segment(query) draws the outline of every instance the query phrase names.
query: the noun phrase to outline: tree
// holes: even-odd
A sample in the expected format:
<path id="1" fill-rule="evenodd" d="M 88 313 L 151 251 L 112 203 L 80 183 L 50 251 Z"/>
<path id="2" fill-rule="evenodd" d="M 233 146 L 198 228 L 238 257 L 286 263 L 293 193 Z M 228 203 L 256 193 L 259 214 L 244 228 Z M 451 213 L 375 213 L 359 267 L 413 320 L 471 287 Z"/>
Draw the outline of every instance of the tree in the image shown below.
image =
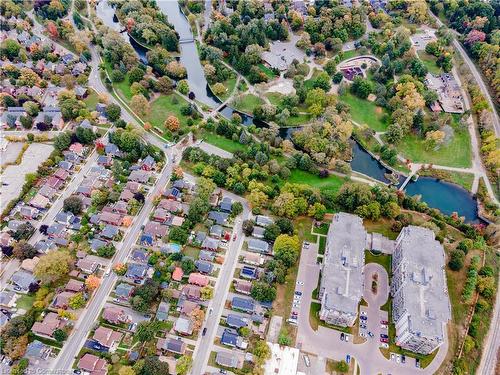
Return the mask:
<path id="1" fill-rule="evenodd" d="M 299 254 L 300 248 L 300 242 L 298 236 L 291 236 L 283 234 L 276 238 L 273 248 L 276 260 L 281 260 L 286 267 L 290 267 L 296 263 Z"/>
<path id="2" fill-rule="evenodd" d="M 71 144 L 71 134 L 68 132 L 64 132 L 57 135 L 54 139 L 54 146 L 57 150 L 62 151 L 67 149 Z"/>
<path id="3" fill-rule="evenodd" d="M 147 99 L 141 94 L 137 95 L 134 95 L 131 100 L 130 102 L 130 106 L 133 111 L 139 115 L 144 116 L 145 116 L 149 113 L 150 109 L 149 103 Z"/>
<path id="4" fill-rule="evenodd" d="M 449 268 L 454 271 L 457 271 L 463 268 L 465 255 L 462 251 L 458 250 L 455 250 L 451 252 L 451 254 L 450 259 L 448 263 Z"/>
<path id="5" fill-rule="evenodd" d="M 99 287 L 101 280 L 100 278 L 94 275 L 89 275 L 85 281 L 85 285 L 88 290 L 92 292 L 93 291 L 97 289 Z"/>
<path id="6" fill-rule="evenodd" d="M 28 343 L 28 334 L 24 334 L 19 337 L 11 335 L 5 339 L 3 334 L 2 337 L 2 352 L 12 359 L 12 360 L 16 360 L 20 358 L 25 354 Z"/>
<path id="7" fill-rule="evenodd" d="M 6 39 L 1 43 L 0 48 L 0 55 L 2 56 L 6 56 L 9 60 L 13 60 L 17 57 L 18 57 L 21 47 L 19 43 L 16 40 L 12 39 Z"/>
<path id="8" fill-rule="evenodd" d="M 176 366 L 176 370 L 177 374 L 182 375 L 187 375 L 190 370 L 192 366 L 192 357 L 187 355 L 183 355 L 182 357 L 177 360 Z"/>
<path id="9" fill-rule="evenodd" d="M 144 71 L 138 67 L 135 67 L 129 71 L 129 80 L 130 84 L 131 84 L 135 82 L 140 82 L 144 77 Z"/>
<path id="10" fill-rule="evenodd" d="M 193 329 L 194 331 L 198 331 L 201 327 L 203 323 L 205 316 L 205 314 L 203 310 L 199 308 L 195 308 L 189 315 L 193 322 Z"/>
<path id="11" fill-rule="evenodd" d="M 149 356 L 145 358 L 140 370 L 137 373 L 137 375 L 163 375 L 169 373 L 169 367 L 167 363 L 161 361 L 155 356 Z"/>
<path id="12" fill-rule="evenodd" d="M 273 302 L 276 297 L 276 288 L 270 284 L 265 282 L 257 281 L 252 284 L 251 295 L 256 300 L 264 302 Z"/>
<path id="13" fill-rule="evenodd" d="M 30 259 L 36 256 L 38 252 L 32 245 L 27 242 L 23 240 L 18 242 L 14 244 L 13 251 L 13 255 L 17 258 L 21 260 L 28 259 Z"/>
<path id="14" fill-rule="evenodd" d="M 189 92 L 189 85 L 187 81 L 183 79 L 184 80 L 179 81 L 177 85 L 177 88 L 179 92 L 185 95 L 187 95 Z"/>
<path id="15" fill-rule="evenodd" d="M 162 93 L 167 94 L 171 93 L 174 86 L 173 82 L 172 81 L 169 77 L 165 76 L 163 76 L 158 79 L 157 84 L 158 91 Z"/>
<path id="16" fill-rule="evenodd" d="M 370 81 L 361 77 L 357 76 L 358 77 L 355 77 L 351 86 L 351 92 L 355 95 L 363 99 L 366 99 L 371 92 L 373 91 L 373 87 Z"/>
<path id="17" fill-rule="evenodd" d="M 184 273 L 185 274 L 189 274 L 194 271 L 196 267 L 195 266 L 193 259 L 189 257 L 184 257 L 181 262 L 181 267 Z"/>
<path id="18" fill-rule="evenodd" d="M 141 321 L 138 325 L 135 334 L 135 338 L 141 342 L 147 342 L 151 341 L 155 338 L 156 334 L 160 332 L 162 328 L 162 322 L 158 321 Z"/>
<path id="19" fill-rule="evenodd" d="M 204 286 L 206 287 L 201 288 L 201 298 L 206 301 L 207 300 L 209 300 L 213 298 L 213 288 L 209 286 Z"/>
<path id="20" fill-rule="evenodd" d="M 48 252 L 45 256 L 41 257 L 34 269 L 34 275 L 44 284 L 49 284 L 57 281 L 68 274 L 70 269 L 70 265 L 73 263 L 73 259 L 69 253 L 65 251 L 53 250 Z"/>
<path id="21" fill-rule="evenodd" d="M 231 214 L 234 218 L 235 217 L 237 216 L 243 212 L 243 206 L 241 202 L 234 202 L 231 208 Z"/>
<path id="22" fill-rule="evenodd" d="M 97 254 L 102 257 L 106 258 L 110 258 L 115 254 L 116 250 L 116 249 L 113 243 L 111 241 L 110 243 L 97 249 Z"/>
<path id="23" fill-rule="evenodd" d="M 83 207 L 83 203 L 81 198 L 77 196 L 71 196 L 67 198 L 66 198 L 63 203 L 63 211 L 72 213 L 75 215 L 79 215 L 82 211 Z"/>
<path id="24" fill-rule="evenodd" d="M 16 231 L 13 235 L 13 238 L 18 241 L 25 239 L 26 240 L 31 236 L 34 231 L 35 230 L 33 226 L 30 222 L 27 222 L 20 225 L 19 226 Z"/>
<path id="25" fill-rule="evenodd" d="M 179 119 L 175 116 L 173 115 L 169 115 L 165 121 L 164 125 L 165 125 L 166 128 L 172 132 L 176 132 L 179 128 L 180 127 L 180 123 Z"/>
<path id="26" fill-rule="evenodd" d="M 78 127 L 75 132 L 76 137 L 80 143 L 88 145 L 93 143 L 92 142 L 99 136 L 91 129 L 82 127 Z"/>
<path id="27" fill-rule="evenodd" d="M 326 214 L 326 208 L 323 204 L 319 202 L 316 202 L 308 208 L 308 216 L 314 217 L 317 220 L 321 220 L 323 219 L 325 214 Z"/>
<path id="28" fill-rule="evenodd" d="M 175 242 L 180 244 L 182 245 L 186 244 L 187 240 L 188 240 L 189 234 L 184 228 L 180 227 L 171 227 L 170 231 L 169 232 L 169 239 L 171 242 Z"/>
<path id="29" fill-rule="evenodd" d="M 254 228 L 254 222 L 251 220 L 244 220 L 242 224 L 242 229 L 245 235 L 247 236 L 251 236 L 253 232 Z"/>
<path id="30" fill-rule="evenodd" d="M 226 93 L 227 89 L 226 88 L 222 83 L 218 82 L 213 87 L 213 91 L 216 96 L 220 96 Z"/>
<path id="31" fill-rule="evenodd" d="M 252 354 L 255 356 L 256 364 L 261 365 L 268 359 L 270 358 L 271 354 L 270 348 L 264 340 L 260 340 L 255 343 Z"/>
<path id="32" fill-rule="evenodd" d="M 121 114 L 121 108 L 119 105 L 112 103 L 106 107 L 105 113 L 109 121 L 113 122 L 119 119 Z"/>
<path id="33" fill-rule="evenodd" d="M 338 362 L 335 367 L 336 367 L 336 371 L 340 372 L 341 373 L 347 373 L 349 370 L 349 365 L 343 360 L 342 360 Z"/>
<path id="34" fill-rule="evenodd" d="M 79 309 L 85 306 L 86 302 L 86 300 L 83 294 L 84 293 L 79 292 L 69 298 L 68 304 L 70 308 L 74 310 Z"/>
<path id="35" fill-rule="evenodd" d="M 136 375 L 135 371 L 134 370 L 131 366 L 121 366 L 118 372 L 119 375 Z"/>
<path id="36" fill-rule="evenodd" d="M 359 206 L 369 204 L 372 199 L 372 194 L 369 186 L 364 184 L 358 183 L 349 183 L 342 186 L 337 195 L 335 201 L 339 206 L 347 211 L 352 212 Z"/>
<path id="37" fill-rule="evenodd" d="M 61 343 L 62 342 L 63 342 L 67 339 L 67 335 L 66 332 L 61 329 L 56 329 L 53 334 L 53 338 L 57 341 Z"/>
<path id="38" fill-rule="evenodd" d="M 279 226 L 274 223 L 267 226 L 266 227 L 264 231 L 264 238 L 265 240 L 270 242 L 274 242 L 277 237 L 281 234 L 281 230 Z"/>

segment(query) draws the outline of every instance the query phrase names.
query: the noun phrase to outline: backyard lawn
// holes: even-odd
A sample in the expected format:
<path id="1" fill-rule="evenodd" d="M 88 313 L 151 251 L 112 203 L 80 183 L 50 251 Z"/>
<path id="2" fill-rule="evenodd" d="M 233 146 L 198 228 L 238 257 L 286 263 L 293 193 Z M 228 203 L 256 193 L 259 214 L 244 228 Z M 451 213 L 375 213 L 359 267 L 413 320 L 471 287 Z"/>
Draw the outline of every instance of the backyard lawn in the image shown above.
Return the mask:
<path id="1" fill-rule="evenodd" d="M 19 309 L 23 309 L 27 311 L 28 310 L 32 308 L 35 297 L 30 295 L 23 295 L 17 299 L 16 303 L 16 307 Z"/>
<path id="2" fill-rule="evenodd" d="M 173 115 L 178 118 L 182 126 L 186 126 L 188 118 L 181 113 L 181 108 L 187 104 L 188 104 L 186 100 L 177 94 L 175 93 L 167 96 L 163 94 L 150 103 L 150 113 L 142 119 L 146 122 L 150 122 L 153 126 L 162 129 L 164 128 L 164 122 L 169 115 Z"/>
<path id="3" fill-rule="evenodd" d="M 97 92 L 90 88 L 89 88 L 87 97 L 84 100 L 85 103 L 88 110 L 89 109 L 90 111 L 94 111 L 98 102 L 98 96 Z"/>
<path id="4" fill-rule="evenodd" d="M 233 153 L 237 151 L 243 151 L 248 147 L 244 145 L 237 142 L 215 134 L 207 132 L 205 132 L 201 135 L 204 141 L 222 149 L 229 152 Z"/>
<path id="5" fill-rule="evenodd" d="M 331 175 L 326 178 L 321 178 L 318 176 L 308 172 L 296 169 L 291 172 L 290 178 L 286 181 L 292 183 L 306 184 L 322 190 L 328 189 L 337 191 L 345 182 L 342 178 L 335 175 Z"/>
<path id="6" fill-rule="evenodd" d="M 386 131 L 388 126 L 388 116 L 381 107 L 379 107 L 374 103 L 367 100 L 361 99 L 348 92 L 340 97 L 341 100 L 350 106 L 351 110 L 351 116 L 354 121 L 362 125 L 366 125 L 376 131 Z"/>
<path id="7" fill-rule="evenodd" d="M 467 130 L 459 130 L 455 124 L 454 129 L 454 134 L 449 143 L 440 147 L 436 150 L 427 150 L 424 143 L 426 141 L 421 137 L 414 134 L 407 135 L 398 146 L 398 151 L 407 158 L 414 162 L 421 163 L 431 163 L 431 164 L 466 168 L 471 166 L 471 159 L 472 155 L 470 138 Z"/>
<path id="8" fill-rule="evenodd" d="M 256 96 L 251 94 L 250 94 L 245 95 L 240 97 L 236 97 L 233 101 L 233 104 L 234 108 L 238 110 L 246 113 L 251 114 L 253 113 L 253 109 L 257 106 L 264 104 L 264 101 L 260 98 Z"/>

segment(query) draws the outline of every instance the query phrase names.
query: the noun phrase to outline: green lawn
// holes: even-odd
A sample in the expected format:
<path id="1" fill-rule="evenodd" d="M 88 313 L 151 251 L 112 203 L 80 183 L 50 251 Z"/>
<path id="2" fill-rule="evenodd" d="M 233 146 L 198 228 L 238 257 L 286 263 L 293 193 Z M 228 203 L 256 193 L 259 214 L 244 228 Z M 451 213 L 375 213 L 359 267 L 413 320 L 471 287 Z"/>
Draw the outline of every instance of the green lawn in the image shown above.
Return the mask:
<path id="1" fill-rule="evenodd" d="M 425 141 L 422 137 L 412 134 L 405 137 L 398 146 L 398 152 L 414 162 L 421 163 L 431 163 L 431 164 L 466 168 L 471 166 L 471 160 L 472 154 L 470 138 L 467 130 L 459 130 L 455 124 L 453 137 L 447 145 L 443 145 L 437 150 L 427 150 L 424 143 Z"/>
<path id="2" fill-rule="evenodd" d="M 375 221 L 364 219 L 364 225 L 368 233 L 372 233 L 374 232 L 379 233 L 388 238 L 393 240 L 396 239 L 399 233 L 391 231 L 391 227 L 392 223 L 391 220 L 384 218 L 380 218 L 379 220 Z"/>
<path id="3" fill-rule="evenodd" d="M 390 277 L 391 273 L 391 258 L 393 258 L 389 255 L 383 254 L 378 255 L 374 254 L 370 251 L 365 251 L 365 264 L 372 263 L 376 263 L 382 265 Z"/>
<path id="4" fill-rule="evenodd" d="M 89 88 L 87 97 L 84 100 L 86 106 L 90 111 L 94 111 L 97 103 L 98 103 L 98 95 L 96 91 L 91 88 Z"/>
<path id="5" fill-rule="evenodd" d="M 290 127 L 303 125 L 309 123 L 312 117 L 310 114 L 306 113 L 301 113 L 297 116 L 291 116 L 289 117 L 285 126 L 292 126 Z"/>
<path id="6" fill-rule="evenodd" d="M 320 234 L 327 235 L 329 228 L 329 223 L 322 223 L 319 227 L 315 226 L 313 229 L 313 233 L 315 233 Z"/>
<path id="7" fill-rule="evenodd" d="M 226 151 L 233 153 L 236 151 L 241 151 L 245 150 L 247 146 L 221 136 L 211 133 L 205 132 L 202 137 L 204 141 L 220 148 Z"/>
<path id="8" fill-rule="evenodd" d="M 474 178 L 474 174 L 470 173 L 465 173 L 450 171 L 452 172 L 449 172 L 451 179 L 451 181 L 463 187 L 467 190 L 469 191 L 471 190 Z"/>
<path id="9" fill-rule="evenodd" d="M 183 250 L 182 251 L 183 255 L 191 257 L 195 260 L 197 260 L 201 249 L 190 246 L 185 246 Z"/>
<path id="10" fill-rule="evenodd" d="M 17 299 L 16 303 L 16 307 L 19 309 L 23 309 L 27 311 L 28 310 L 32 308 L 35 297 L 31 295 L 23 295 Z"/>
<path id="11" fill-rule="evenodd" d="M 296 169 L 292 171 L 290 176 L 287 182 L 293 183 L 297 183 L 306 184 L 322 190 L 328 189 L 333 190 L 338 190 L 345 182 L 342 178 L 335 175 L 331 175 L 326 178 L 321 178 L 318 176 L 308 172 Z"/>
<path id="12" fill-rule="evenodd" d="M 326 245 L 326 237 L 322 236 L 319 236 L 319 246 L 318 253 L 320 254 L 324 254 Z"/>
<path id="13" fill-rule="evenodd" d="M 441 73 L 443 73 L 442 72 L 441 68 L 436 65 L 437 58 L 429 54 L 424 51 L 418 51 L 418 55 L 421 60 L 431 74 L 437 75 Z"/>
<path id="14" fill-rule="evenodd" d="M 376 105 L 376 104 L 367 100 L 361 99 L 348 92 L 340 97 L 341 100 L 350 106 L 351 110 L 351 116 L 354 121 L 362 125 L 366 125 L 376 131 L 386 131 L 389 124 L 388 117 L 384 110 Z"/>
<path id="15" fill-rule="evenodd" d="M 218 97 L 221 101 L 225 101 L 226 99 L 230 97 L 230 96 L 233 92 L 234 88 L 236 84 L 236 80 L 237 80 L 235 76 L 232 76 L 232 77 L 223 82 L 222 83 L 226 89 L 226 92 L 223 94 L 218 96 Z M 212 84 L 211 87 L 213 86 Z"/>
<path id="16" fill-rule="evenodd" d="M 283 94 L 276 92 L 269 92 L 265 94 L 266 96 L 273 105 L 278 106 L 280 103 L 283 97 Z"/>
<path id="17" fill-rule="evenodd" d="M 238 97 L 233 100 L 233 102 L 234 108 L 240 111 L 247 113 L 252 114 L 255 107 L 264 104 L 264 100 L 252 94 L 248 94 L 241 97 L 242 98 Z"/>
<path id="18" fill-rule="evenodd" d="M 113 86 L 115 89 L 127 102 L 131 100 L 132 96 L 133 96 L 130 90 L 131 83 L 129 82 L 128 73 L 124 75 L 126 76 L 122 82 L 115 82 L 114 81 Z M 113 69 L 111 63 L 106 61 L 105 66 L 106 70 L 110 76 Z"/>
<path id="19" fill-rule="evenodd" d="M 265 65 L 261 63 L 262 64 L 258 64 L 258 68 L 271 80 L 278 76 L 274 73 L 274 71 L 267 67 Z"/>
<path id="20" fill-rule="evenodd" d="M 342 52 L 342 56 L 341 61 L 347 60 L 356 56 L 360 55 L 359 51 L 356 49 L 352 49 L 354 50 L 344 51 Z"/>
<path id="21" fill-rule="evenodd" d="M 174 92 L 173 94 L 166 96 L 167 95 L 162 95 L 150 103 L 150 113 L 142 119 L 146 122 L 150 122 L 153 126 L 162 129 L 164 128 L 164 122 L 169 115 L 173 115 L 178 118 L 182 126 L 186 126 L 188 118 L 181 113 L 181 108 L 189 103 L 183 98 Z M 176 98 L 177 102 L 175 104 L 175 99 L 172 98 Z"/>

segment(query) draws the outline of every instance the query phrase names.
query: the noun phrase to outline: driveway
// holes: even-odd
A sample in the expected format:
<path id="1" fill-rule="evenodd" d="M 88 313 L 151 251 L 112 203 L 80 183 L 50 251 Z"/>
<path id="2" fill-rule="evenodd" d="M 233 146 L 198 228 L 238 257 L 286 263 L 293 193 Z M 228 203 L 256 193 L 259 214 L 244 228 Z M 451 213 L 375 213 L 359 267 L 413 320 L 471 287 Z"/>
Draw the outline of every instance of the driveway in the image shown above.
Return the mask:
<path id="1" fill-rule="evenodd" d="M 425 369 L 417 369 L 413 360 L 408 358 L 405 364 L 399 364 L 384 357 L 378 348 L 379 344 L 380 324 L 381 316 L 378 308 L 387 300 L 389 290 L 388 285 L 388 277 L 385 269 L 377 264 L 367 264 L 364 269 L 365 277 L 370 280 L 368 286 L 370 290 L 365 293 L 368 305 L 367 310 L 369 329 L 373 329 L 375 337 L 361 344 L 354 344 L 352 339 L 348 342 L 340 341 L 340 332 L 321 326 L 315 332 L 309 322 L 309 312 L 313 289 L 317 288 L 320 271 L 320 266 L 316 263 L 317 255 L 317 247 L 313 244 L 306 250 L 302 250 L 297 281 L 304 285 L 297 285 L 297 289 L 303 292 L 302 302 L 300 308 L 298 322 L 297 347 L 303 352 L 312 353 L 325 358 L 330 358 L 334 360 L 345 360 L 347 353 L 356 359 L 359 365 L 361 375 L 386 374 L 411 375 L 416 374 L 431 374 L 435 373 L 446 356 L 447 348 L 447 341 L 442 345 L 433 362 Z M 378 273 L 379 287 L 376 295 L 371 292 L 371 279 L 374 273 Z"/>

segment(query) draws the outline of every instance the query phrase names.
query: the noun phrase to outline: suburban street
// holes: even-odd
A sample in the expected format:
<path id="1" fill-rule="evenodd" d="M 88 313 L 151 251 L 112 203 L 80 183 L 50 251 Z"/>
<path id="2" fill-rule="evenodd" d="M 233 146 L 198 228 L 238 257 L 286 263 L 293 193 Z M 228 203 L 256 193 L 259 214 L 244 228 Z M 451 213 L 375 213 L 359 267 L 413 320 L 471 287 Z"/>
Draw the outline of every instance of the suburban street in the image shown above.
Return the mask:
<path id="1" fill-rule="evenodd" d="M 203 327 L 207 328 L 205 336 L 200 335 L 193 355 L 193 366 L 191 372 L 193 374 L 204 374 L 210 354 L 214 345 L 213 343 L 217 332 L 217 328 L 223 311 L 225 307 L 225 303 L 228 295 L 234 272 L 244 240 L 244 235 L 242 229 L 242 222 L 250 217 L 251 211 L 246 200 L 230 192 L 224 191 L 224 196 L 228 196 L 234 201 L 242 202 L 243 208 L 243 212 L 237 219 L 233 231 L 237 237 L 235 241 L 233 236 L 228 244 L 228 250 L 226 254 L 224 263 L 219 274 L 214 292 L 214 296 L 208 307 L 208 311 L 213 311 L 206 315 Z M 194 181 L 194 177 L 184 174 L 187 180 Z"/>
<path id="2" fill-rule="evenodd" d="M 371 273 L 378 272 L 380 281 L 377 296 L 373 296 L 370 289 L 372 282 L 368 283 L 368 291 L 365 287 L 364 294 L 368 304 L 367 311 L 369 329 L 373 329 L 374 337 L 360 344 L 354 344 L 352 338 L 349 342 L 341 341 L 340 332 L 321 326 L 316 331 L 310 326 L 309 318 L 310 304 L 312 300 L 312 292 L 318 285 L 320 267 L 317 263 L 317 244 L 311 244 L 309 248 L 302 250 L 297 281 L 305 283 L 301 286 L 297 286 L 298 290 L 302 291 L 302 298 L 298 321 L 297 347 L 304 352 L 317 354 L 318 356 L 340 360 L 345 359 L 347 354 L 355 358 L 359 366 L 361 375 L 386 374 L 411 375 L 418 374 L 434 374 L 438 369 L 446 356 L 448 348 L 447 339 L 440 348 L 432 363 L 424 369 L 416 369 L 414 360 L 407 358 L 406 364 L 398 363 L 386 359 L 379 349 L 378 335 L 380 331 L 379 318 L 377 314 L 380 306 L 384 304 L 388 295 L 387 274 L 383 268 L 377 264 L 367 264 L 364 269 L 365 277 L 371 280 Z"/>
<path id="3" fill-rule="evenodd" d="M 83 345 L 94 324 L 98 319 L 99 314 L 106 302 L 107 298 L 116 282 L 118 278 L 112 271 L 107 277 L 103 277 L 101 284 L 82 313 L 72 332 L 58 356 L 56 360 L 52 362 L 51 369 L 71 369 L 76 356 Z M 168 157 L 167 162 L 153 188 L 146 197 L 145 203 L 137 217 L 135 217 L 133 225 L 129 228 L 124 237 L 122 242 L 117 244 L 117 251 L 112 260 L 112 264 L 120 263 L 124 263 L 129 253 L 136 241 L 141 231 L 141 227 L 147 219 L 153 206 L 153 197 L 161 193 L 170 179 L 172 168 L 171 160 L 176 153 L 173 149 L 172 152 Z"/>

